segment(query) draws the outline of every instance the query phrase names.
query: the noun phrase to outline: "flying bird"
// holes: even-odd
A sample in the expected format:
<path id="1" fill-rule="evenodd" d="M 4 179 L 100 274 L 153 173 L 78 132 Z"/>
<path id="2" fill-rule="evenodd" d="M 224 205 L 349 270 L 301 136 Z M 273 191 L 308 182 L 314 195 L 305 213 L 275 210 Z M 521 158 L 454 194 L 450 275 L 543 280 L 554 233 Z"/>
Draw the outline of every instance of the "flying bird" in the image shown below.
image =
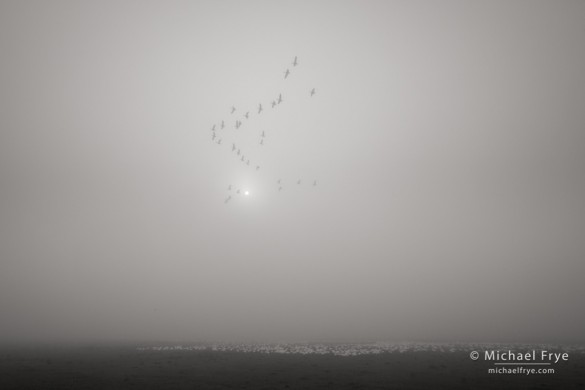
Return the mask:
<path id="1" fill-rule="evenodd" d="M 239 157 L 240 153 L 240 149 L 237 150 L 237 154 Z"/>
<path id="2" fill-rule="evenodd" d="M 260 114 L 262 112 L 263 108 L 262 109 L 262 104 L 259 104 L 258 110 L 258 114 Z"/>
<path id="3" fill-rule="evenodd" d="M 232 143 L 232 153 L 236 148 L 235 143 Z"/>
<path id="4" fill-rule="evenodd" d="M 265 137 L 265 131 L 263 131 L 261 135 L 261 137 Z"/>
<path id="5" fill-rule="evenodd" d="M 212 135 L 212 141 L 215 140 L 216 136 L 215 131 Z"/>
<path id="6" fill-rule="evenodd" d="M 297 60 L 297 56 L 294 57 L 293 66 L 295 66 L 295 68 L 298 64 Z"/>
<path id="7" fill-rule="evenodd" d="M 282 101 L 282 94 L 279 94 L 278 100 L 277 102 L 278 104 L 282 103 L 283 99 Z"/>
<path id="8" fill-rule="evenodd" d="M 286 69 L 284 77 L 285 80 L 289 75 L 290 73 L 289 69 Z"/>
<path id="9" fill-rule="evenodd" d="M 220 137 L 217 142 L 218 145 L 221 145 L 222 140 Z"/>
<path id="10" fill-rule="evenodd" d="M 236 109 L 233 105 L 231 109 L 231 113 L 232 115 L 235 111 Z"/>
<path id="11" fill-rule="evenodd" d="M 249 112 L 246 112 L 244 116 L 245 116 L 246 119 L 249 119 Z"/>
<path id="12" fill-rule="evenodd" d="M 261 139 L 259 143 L 261 145 L 263 145 L 263 139 Z"/>
<path id="13" fill-rule="evenodd" d="M 277 102 L 273 100 L 271 104 L 272 106 L 273 109 L 277 103 L 275 103 Z"/>
<path id="14" fill-rule="evenodd" d="M 279 187 L 278 191 L 280 191 L 284 188 L 281 186 L 280 186 Z"/>
<path id="15" fill-rule="evenodd" d="M 315 93 L 315 88 L 313 88 L 310 92 L 310 96 L 312 97 L 316 92 Z"/>
<path id="16" fill-rule="evenodd" d="M 231 199 L 231 195 L 229 196 L 225 199 L 224 203 L 228 203 L 230 200 Z"/>
<path id="17" fill-rule="evenodd" d="M 216 127 L 216 125 L 214 124 L 211 129 L 213 131 L 215 131 Z"/>
<path id="18" fill-rule="evenodd" d="M 250 160 L 248 159 L 246 164 L 249 166 L 250 162 Z"/>
<path id="19" fill-rule="evenodd" d="M 241 161 L 244 162 L 244 157 L 242 154 L 241 159 Z"/>

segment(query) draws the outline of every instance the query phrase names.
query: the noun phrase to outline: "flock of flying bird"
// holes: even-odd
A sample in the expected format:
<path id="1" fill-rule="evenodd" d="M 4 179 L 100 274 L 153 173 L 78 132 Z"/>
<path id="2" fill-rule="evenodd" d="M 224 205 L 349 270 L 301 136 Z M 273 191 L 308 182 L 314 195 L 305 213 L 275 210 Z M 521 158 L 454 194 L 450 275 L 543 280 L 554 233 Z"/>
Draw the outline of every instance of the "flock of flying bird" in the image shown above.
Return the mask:
<path id="1" fill-rule="evenodd" d="M 223 145 L 223 137 L 217 134 L 225 130 L 226 126 L 226 121 L 222 119 L 219 123 L 211 125 L 211 141 L 218 145 Z M 250 159 L 244 152 L 235 142 L 231 142 L 231 152 L 235 155 L 239 162 L 247 166 L 251 165 Z M 234 130 L 239 130 L 244 124 L 243 120 L 247 121 L 251 118 L 250 111 L 246 111 L 243 115 L 243 118 L 238 118 L 233 121 L 233 126 Z M 224 199 L 224 203 L 228 203 L 232 198 L 232 194 L 234 190 L 236 195 L 241 195 L 241 189 L 236 189 L 231 184 L 227 186 L 228 196 Z M 270 103 L 272 110 L 285 101 L 281 92 Z M 258 145 L 265 146 L 266 132 L 262 131 L 259 136 Z M 261 115 L 264 110 L 263 103 L 259 102 L 255 115 Z M 283 191 L 283 182 L 280 178 L 276 181 L 278 192 Z M 287 80 L 292 73 L 288 67 L 284 72 L 284 79 Z M 308 93 L 309 97 L 313 97 L 316 93 L 316 89 L 312 88 Z M 297 55 L 292 62 L 293 67 L 299 66 Z M 230 110 L 230 115 L 234 115 L 237 110 L 233 105 Z M 260 165 L 253 163 L 252 164 L 256 171 L 260 171 Z M 297 179 L 297 185 L 301 185 L 302 179 Z M 317 186 L 317 180 L 313 180 L 312 186 Z M 249 194 L 246 190 L 245 195 Z"/>

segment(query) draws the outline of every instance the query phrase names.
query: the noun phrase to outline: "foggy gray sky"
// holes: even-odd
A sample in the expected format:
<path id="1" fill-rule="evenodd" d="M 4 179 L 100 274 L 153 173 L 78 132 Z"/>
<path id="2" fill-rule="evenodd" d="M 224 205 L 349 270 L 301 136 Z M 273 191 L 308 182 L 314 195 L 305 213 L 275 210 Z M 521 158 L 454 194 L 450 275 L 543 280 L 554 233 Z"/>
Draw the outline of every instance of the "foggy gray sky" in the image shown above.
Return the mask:
<path id="1" fill-rule="evenodd" d="M 0 3 L 0 340 L 124 339 L 189 340 L 232 339 L 343 339 L 525 341 L 583 340 L 585 282 L 585 1 L 294 1 L 94 1 L 4 1 Z M 262 168 L 258 173 L 236 161 L 227 142 L 232 135 L 245 145 Z M 223 147 L 210 142 L 210 127 L 224 118 L 228 124 Z M 254 114 L 235 135 L 230 106 Z M 224 205 L 228 184 L 251 192 Z M 285 102 L 273 111 L 268 103 L 282 91 Z M 262 130 L 269 134 L 265 147 L 255 145 Z M 275 189 L 278 177 L 287 184 L 281 194 Z M 259 101 L 265 106 L 263 116 L 254 115 Z M 301 64 L 293 70 L 290 64 L 295 55 Z M 282 75 L 287 66 L 293 71 L 286 81 Z M 315 178 L 320 182 L 314 189 L 306 185 Z"/>

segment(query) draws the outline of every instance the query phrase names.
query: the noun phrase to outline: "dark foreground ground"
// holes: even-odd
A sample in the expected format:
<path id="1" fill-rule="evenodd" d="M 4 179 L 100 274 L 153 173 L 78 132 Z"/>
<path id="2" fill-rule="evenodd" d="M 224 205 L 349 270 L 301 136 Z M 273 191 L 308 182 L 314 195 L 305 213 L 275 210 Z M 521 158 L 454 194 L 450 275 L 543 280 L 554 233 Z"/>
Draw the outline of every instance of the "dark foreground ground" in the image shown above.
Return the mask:
<path id="1" fill-rule="evenodd" d="M 346 357 L 327 355 L 295 355 L 203 351 L 141 351 L 131 347 L 66 347 L 60 348 L 0 348 L 0 389 L 198 389 L 454 389 L 585 389 L 585 354 L 573 354 L 569 361 L 555 365 L 555 373 L 546 375 L 489 374 L 487 369 L 494 366 L 486 361 L 472 361 L 467 352 L 412 352 Z"/>

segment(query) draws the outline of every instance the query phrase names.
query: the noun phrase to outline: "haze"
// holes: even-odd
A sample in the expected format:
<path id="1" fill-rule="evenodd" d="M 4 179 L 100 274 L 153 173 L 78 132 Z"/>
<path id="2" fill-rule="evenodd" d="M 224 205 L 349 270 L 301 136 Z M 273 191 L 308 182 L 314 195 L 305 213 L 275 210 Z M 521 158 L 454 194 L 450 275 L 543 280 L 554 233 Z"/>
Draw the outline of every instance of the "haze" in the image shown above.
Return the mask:
<path id="1" fill-rule="evenodd" d="M 231 1 L 3 1 L 0 6 L 0 333 L 1 341 L 124 340 L 366 340 L 583 341 L 585 276 L 585 3 L 580 1 L 321 1 L 317 2 Z M 252 156 L 262 168 L 257 172 L 237 162 L 228 145 L 213 144 L 210 127 L 225 118 L 233 135 L 231 106 L 254 113 L 259 102 L 265 103 L 265 117 L 253 116 L 236 137 L 255 146 Z M 228 184 L 251 193 L 224 204 Z M 286 101 L 272 112 L 268 102 L 281 91 Z M 255 144 L 262 129 L 270 133 L 262 150 Z M 276 179 L 286 181 L 284 190 L 278 193 Z M 300 66 L 290 67 L 295 55 Z"/>

